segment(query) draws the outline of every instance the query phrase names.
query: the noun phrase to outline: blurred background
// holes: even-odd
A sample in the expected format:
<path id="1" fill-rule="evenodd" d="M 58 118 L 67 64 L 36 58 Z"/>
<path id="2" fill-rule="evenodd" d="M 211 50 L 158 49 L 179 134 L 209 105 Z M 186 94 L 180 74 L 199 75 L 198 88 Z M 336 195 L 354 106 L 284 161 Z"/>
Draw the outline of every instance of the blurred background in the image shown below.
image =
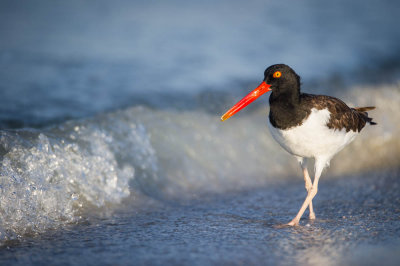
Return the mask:
<path id="1" fill-rule="evenodd" d="M 397 1 L 341 1 L 330 2 L 309 0 L 300 2 L 286 1 L 175 1 L 91 1 L 4 1 L 0 5 L 0 75 L 2 96 L 0 100 L 0 128 L 38 126 L 128 106 L 139 105 L 190 109 L 195 108 L 212 110 L 217 115 L 229 105 L 219 106 L 226 99 L 230 104 L 232 95 L 246 92 L 262 79 L 264 69 L 271 64 L 285 63 L 293 67 L 303 79 L 304 87 L 315 92 L 317 83 L 327 93 L 334 94 L 348 84 L 391 83 L 397 80 L 400 60 L 398 45 L 400 33 L 397 28 L 399 8 Z"/>
<path id="2" fill-rule="evenodd" d="M 90 239 L 89 256 L 84 256 L 87 262 L 102 256 L 112 264 L 112 255 L 133 256 L 143 263 L 154 262 L 145 255 L 149 247 L 163 259 L 162 249 L 175 258 L 189 254 L 205 263 L 226 261 L 237 263 L 236 257 L 254 258 L 254 265 L 269 260 L 274 264 L 290 253 L 288 264 L 301 264 L 305 259 L 294 256 L 306 246 L 309 255 L 323 250 L 317 262 L 337 262 L 337 256 L 352 246 L 371 244 L 366 250 L 361 247 L 357 261 L 372 250 L 385 250 L 394 240 L 398 241 L 399 223 L 400 107 L 400 2 L 387 0 L 289 1 L 182 1 L 123 1 L 54 0 L 22 1 L 1 0 L 0 9 L 0 246 L 50 232 L 60 227 L 69 229 L 32 246 L 41 249 L 13 246 L 21 265 L 33 254 L 39 254 L 38 261 L 64 254 L 68 259 L 81 254 L 81 238 Z M 263 97 L 239 114 L 222 124 L 219 119 L 224 112 L 262 81 L 265 68 L 276 63 L 287 63 L 302 77 L 302 91 L 339 97 L 350 106 L 377 106 L 370 114 L 379 125 L 365 128 L 360 136 L 337 156 L 322 176 L 320 191 L 324 191 L 324 182 L 330 184 L 316 209 L 328 218 L 307 231 L 278 231 L 261 220 L 273 224 L 287 222 L 294 214 L 305 193 L 301 173 L 296 161 L 273 141 L 267 129 L 268 96 Z M 173 204 L 189 204 L 194 200 L 207 202 L 207 195 L 239 195 L 237 201 L 221 201 L 183 212 Z M 115 241 L 100 252 L 91 249 L 100 245 L 99 238 Z M 249 246 L 248 250 L 237 250 L 237 246 L 225 246 L 227 239 Z M 212 233 L 203 239 L 198 238 L 207 223 Z M 0 251 L 0 262 L 8 263 L 13 260 Z M 150 212 L 155 205 L 165 209 L 165 213 Z M 171 236 L 154 244 L 153 236 Z M 241 194 L 264 187 L 268 192 Z M 388 255 L 398 262 L 398 248 Z M 117 232 L 104 235 L 110 223 Z M 55 237 L 62 253 L 53 252 Z M 68 250 L 64 248 L 75 241 L 77 249 Z M 330 219 L 338 219 L 342 223 L 323 224 Z M 252 242 L 244 237 L 253 231 Z M 119 248 L 108 253 L 113 245 Z"/>

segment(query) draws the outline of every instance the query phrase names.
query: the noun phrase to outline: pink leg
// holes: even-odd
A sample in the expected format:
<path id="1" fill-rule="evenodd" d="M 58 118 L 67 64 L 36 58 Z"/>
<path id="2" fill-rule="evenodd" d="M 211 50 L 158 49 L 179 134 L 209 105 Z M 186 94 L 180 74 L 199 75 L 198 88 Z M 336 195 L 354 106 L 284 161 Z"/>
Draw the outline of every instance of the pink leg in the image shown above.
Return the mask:
<path id="1" fill-rule="evenodd" d="M 307 193 L 309 193 L 312 187 L 312 182 L 308 172 L 307 165 L 307 158 L 297 157 L 297 158 L 302 169 L 305 183 L 305 187 L 307 191 Z M 312 200 L 309 205 L 309 218 L 312 220 L 316 218 L 315 213 L 313 209 L 313 207 Z"/>
<path id="2" fill-rule="evenodd" d="M 287 224 L 290 226 L 295 226 L 299 224 L 300 219 L 304 212 L 311 202 L 317 193 L 318 189 L 318 184 L 322 171 L 329 160 L 329 159 L 322 158 L 318 159 L 317 157 L 315 164 L 315 175 L 314 182 L 311 188 L 308 192 L 308 194 L 305 200 L 296 216 Z"/>
<path id="3" fill-rule="evenodd" d="M 310 193 L 310 191 L 312 188 L 312 182 L 310 176 L 309 176 L 307 168 L 303 168 L 303 172 L 305 183 L 305 187 L 307 191 L 307 193 Z M 315 213 L 313 209 L 313 205 L 311 200 L 309 206 L 309 219 L 314 220 L 316 218 Z"/>

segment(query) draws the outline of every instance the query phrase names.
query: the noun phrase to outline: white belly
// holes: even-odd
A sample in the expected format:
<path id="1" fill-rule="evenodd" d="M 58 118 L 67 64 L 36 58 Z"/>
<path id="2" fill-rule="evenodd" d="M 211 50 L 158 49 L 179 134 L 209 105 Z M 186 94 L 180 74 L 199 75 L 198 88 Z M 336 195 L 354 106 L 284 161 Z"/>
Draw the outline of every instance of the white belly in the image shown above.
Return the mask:
<path id="1" fill-rule="evenodd" d="M 329 159 L 331 158 L 345 146 L 351 142 L 358 133 L 353 131 L 346 132 L 346 129 L 338 130 L 329 129 L 326 125 L 330 117 L 330 113 L 327 109 L 319 110 L 313 108 L 308 118 L 304 121 L 302 125 L 283 130 L 272 127 L 268 118 L 268 127 L 273 137 L 285 150 L 294 155 L 307 158 L 314 158 L 323 157 Z"/>

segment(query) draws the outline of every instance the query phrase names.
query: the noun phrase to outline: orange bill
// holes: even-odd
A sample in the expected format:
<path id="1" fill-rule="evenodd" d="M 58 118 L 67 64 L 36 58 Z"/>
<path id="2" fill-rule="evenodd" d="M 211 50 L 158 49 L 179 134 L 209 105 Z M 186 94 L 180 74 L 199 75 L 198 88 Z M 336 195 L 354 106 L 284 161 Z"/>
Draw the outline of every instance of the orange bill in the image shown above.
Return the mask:
<path id="1" fill-rule="evenodd" d="M 251 103 L 263 94 L 271 90 L 270 87 L 272 85 L 267 84 L 264 80 L 259 86 L 247 95 L 224 114 L 221 118 L 222 122 L 226 120 L 241 110 Z"/>

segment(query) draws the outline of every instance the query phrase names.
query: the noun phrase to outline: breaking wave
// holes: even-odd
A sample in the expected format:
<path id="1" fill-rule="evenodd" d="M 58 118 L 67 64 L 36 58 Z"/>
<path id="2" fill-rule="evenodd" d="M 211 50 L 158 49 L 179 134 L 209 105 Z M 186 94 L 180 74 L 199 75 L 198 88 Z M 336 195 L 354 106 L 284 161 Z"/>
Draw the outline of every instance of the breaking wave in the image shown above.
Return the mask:
<path id="1" fill-rule="evenodd" d="M 266 107 L 258 108 L 240 114 L 224 123 L 219 123 L 219 114 L 212 114 L 203 110 L 182 111 L 153 109 L 142 107 L 134 107 L 123 110 L 99 115 L 93 118 L 71 121 L 45 129 L 0 130 L 0 240 L 4 241 L 42 232 L 84 219 L 89 211 L 111 208 L 126 198 L 139 198 L 145 195 L 149 198 L 172 198 L 177 199 L 195 196 L 205 192 L 217 193 L 269 184 L 283 178 L 296 178 L 300 175 L 296 161 L 283 151 L 271 138 L 266 127 Z M 400 108 L 400 86 L 398 84 L 376 87 L 355 87 L 340 96 L 351 106 L 377 105 L 377 109 L 369 114 L 378 122 L 377 126 L 365 128 L 357 139 L 334 159 L 323 178 L 399 166 L 400 158 L 399 120 Z"/>

